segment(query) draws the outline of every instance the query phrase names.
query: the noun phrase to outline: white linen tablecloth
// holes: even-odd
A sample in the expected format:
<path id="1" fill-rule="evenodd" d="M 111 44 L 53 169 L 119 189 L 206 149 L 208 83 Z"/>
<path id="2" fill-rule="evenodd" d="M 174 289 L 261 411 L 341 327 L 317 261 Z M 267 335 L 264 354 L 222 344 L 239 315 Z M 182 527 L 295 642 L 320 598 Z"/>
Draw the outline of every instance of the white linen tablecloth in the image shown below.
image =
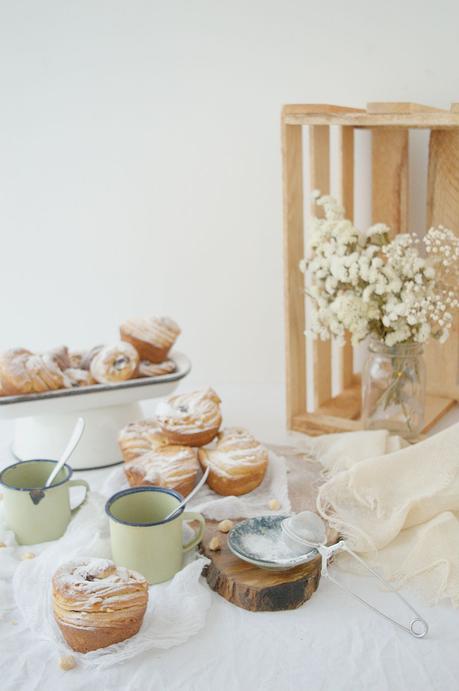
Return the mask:
<path id="1" fill-rule="evenodd" d="M 4 691 L 69 691 L 95 688 L 99 691 L 118 689 L 125 691 L 151 690 L 160 691 L 295 691 L 299 689 L 335 691 L 412 691 L 456 691 L 459 687 L 459 628 L 457 611 L 445 604 L 430 608 L 410 598 L 430 624 L 429 638 L 417 640 L 383 620 L 338 589 L 332 583 L 322 580 L 318 592 L 301 608 L 295 611 L 272 613 L 251 613 L 233 606 L 214 593 L 205 628 L 183 645 L 168 650 L 144 653 L 115 667 L 100 671 L 77 668 L 64 673 L 58 666 L 59 652 L 51 650 L 48 644 L 37 640 L 22 620 L 13 603 L 5 600 L 0 590 L 0 688 Z M 388 607 L 387 594 L 375 590 L 372 582 L 351 574 L 346 574 L 349 583 L 381 608 Z M 11 462 L 7 449 L 11 432 L 9 426 L 2 424 L 0 430 L 1 466 Z M 78 474 L 89 479 L 93 489 L 99 489 L 110 470 Z M 397 606 L 397 616 L 406 617 L 406 613 Z"/>

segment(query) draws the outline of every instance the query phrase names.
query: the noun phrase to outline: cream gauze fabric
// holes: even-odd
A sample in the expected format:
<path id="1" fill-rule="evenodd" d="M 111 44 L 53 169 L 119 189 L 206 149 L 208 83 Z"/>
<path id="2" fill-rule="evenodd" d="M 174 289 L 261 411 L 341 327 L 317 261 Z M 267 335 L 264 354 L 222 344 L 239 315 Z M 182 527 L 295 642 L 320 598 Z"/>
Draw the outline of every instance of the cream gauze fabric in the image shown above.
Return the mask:
<path id="1" fill-rule="evenodd" d="M 327 436 L 308 440 L 315 457 L 322 463 L 326 480 L 319 490 L 317 505 L 318 512 L 344 537 L 349 540 L 349 546 L 365 558 L 368 564 L 379 568 L 383 576 L 399 585 L 406 584 L 413 588 L 432 604 L 444 598 L 449 598 L 454 606 L 459 606 L 459 423 L 413 446 L 403 445 L 398 438 L 390 438 L 386 432 L 359 432 Z"/>

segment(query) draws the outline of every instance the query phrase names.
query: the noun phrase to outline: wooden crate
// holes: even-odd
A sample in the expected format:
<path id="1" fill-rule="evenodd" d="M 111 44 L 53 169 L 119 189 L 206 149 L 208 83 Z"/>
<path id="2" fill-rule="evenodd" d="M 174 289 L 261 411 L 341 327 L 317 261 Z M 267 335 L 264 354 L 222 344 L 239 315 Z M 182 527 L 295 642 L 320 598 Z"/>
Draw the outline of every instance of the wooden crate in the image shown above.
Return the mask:
<path id="1" fill-rule="evenodd" d="M 353 370 L 353 349 L 349 343 L 339 351 L 340 393 L 332 397 L 332 351 L 330 342 L 313 341 L 311 362 L 307 363 L 313 372 L 313 411 L 308 411 L 307 371 L 306 324 L 304 296 L 304 278 L 298 267 L 305 247 L 304 201 L 313 189 L 319 189 L 323 195 L 330 192 L 330 127 L 336 127 L 338 131 L 339 198 L 346 208 L 346 216 L 352 219 L 354 211 L 354 132 L 358 127 L 371 130 L 372 221 L 388 223 L 394 233 L 408 231 L 408 191 L 409 129 L 426 129 L 430 131 L 427 183 L 427 226 L 442 224 L 459 233 L 459 104 L 453 104 L 450 111 L 409 103 L 368 103 L 366 110 L 327 105 L 287 105 L 282 110 L 284 214 L 284 254 L 286 345 L 287 423 L 289 429 L 314 434 L 360 429 L 360 382 Z M 459 400 L 458 358 L 459 331 L 457 320 L 447 344 L 429 343 L 425 350 L 428 376 L 425 432 Z M 309 134 L 309 168 L 310 190 L 305 190 L 303 180 L 303 134 L 306 126 Z"/>

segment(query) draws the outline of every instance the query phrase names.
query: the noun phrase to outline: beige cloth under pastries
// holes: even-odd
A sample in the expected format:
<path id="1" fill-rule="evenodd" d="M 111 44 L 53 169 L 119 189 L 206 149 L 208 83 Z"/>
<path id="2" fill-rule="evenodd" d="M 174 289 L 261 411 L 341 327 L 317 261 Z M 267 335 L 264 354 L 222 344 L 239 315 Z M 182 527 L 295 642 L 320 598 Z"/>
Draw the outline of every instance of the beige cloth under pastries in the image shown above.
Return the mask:
<path id="1" fill-rule="evenodd" d="M 407 446 L 384 431 L 347 433 L 325 436 L 307 441 L 315 456 L 322 464 L 326 480 L 319 490 L 316 508 L 330 523 L 369 564 L 380 568 L 384 577 L 400 585 L 405 584 L 416 590 L 428 602 L 433 604 L 444 598 L 449 598 L 454 606 L 459 606 L 459 423 L 415 445 Z"/>

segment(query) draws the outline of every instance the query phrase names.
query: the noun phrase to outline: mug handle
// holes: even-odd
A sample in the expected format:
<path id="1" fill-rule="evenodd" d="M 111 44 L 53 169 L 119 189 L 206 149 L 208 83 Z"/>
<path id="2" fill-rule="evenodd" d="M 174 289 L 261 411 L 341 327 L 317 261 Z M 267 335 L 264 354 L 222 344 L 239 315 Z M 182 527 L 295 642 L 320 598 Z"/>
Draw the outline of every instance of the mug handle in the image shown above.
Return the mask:
<path id="1" fill-rule="evenodd" d="M 188 552 L 200 542 L 203 536 L 205 527 L 205 520 L 203 516 L 199 513 L 193 512 L 183 512 L 182 517 L 183 521 L 199 521 L 200 525 L 194 535 L 193 538 L 183 545 L 183 551 Z"/>
<path id="2" fill-rule="evenodd" d="M 68 483 L 68 487 L 81 486 L 85 487 L 85 494 L 83 499 L 79 503 L 79 504 L 71 509 L 71 513 L 75 511 L 82 506 L 82 505 L 86 500 L 87 499 L 90 488 L 89 484 L 84 480 L 83 479 L 79 479 L 77 480 L 70 480 Z"/>

